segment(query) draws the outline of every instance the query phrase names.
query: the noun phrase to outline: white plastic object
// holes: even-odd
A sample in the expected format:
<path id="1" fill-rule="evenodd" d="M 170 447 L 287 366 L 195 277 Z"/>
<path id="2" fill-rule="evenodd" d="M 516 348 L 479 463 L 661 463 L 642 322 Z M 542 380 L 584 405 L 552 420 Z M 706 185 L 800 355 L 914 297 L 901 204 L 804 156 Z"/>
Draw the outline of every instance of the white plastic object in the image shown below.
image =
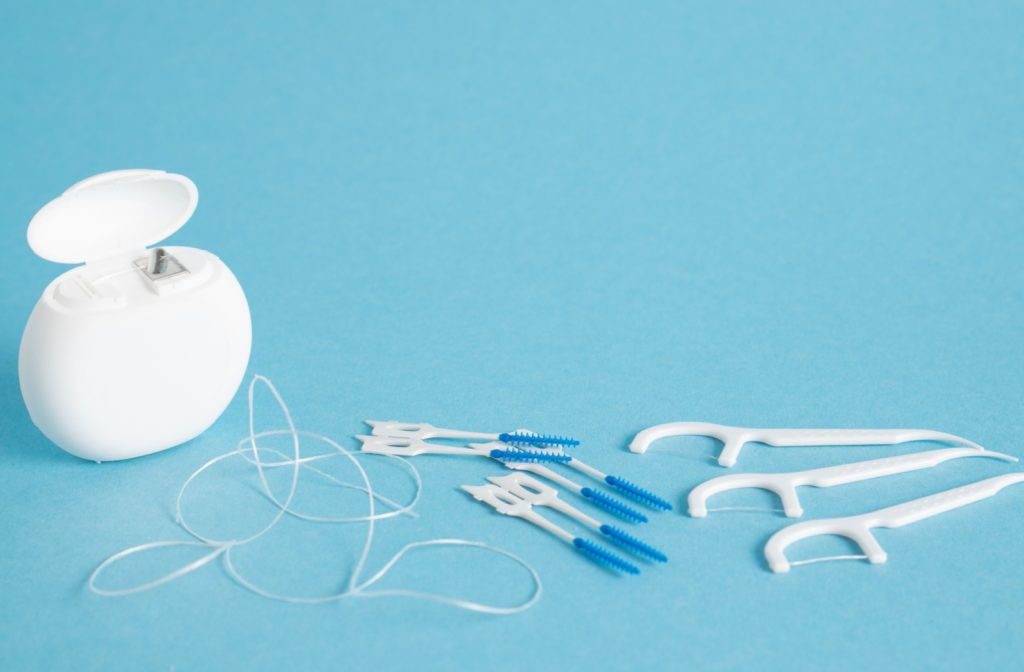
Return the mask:
<path id="1" fill-rule="evenodd" d="M 487 477 L 489 482 L 535 506 L 542 506 L 553 509 L 594 529 L 620 546 L 626 548 L 629 552 L 657 562 L 668 562 L 668 557 L 656 548 L 617 528 L 599 521 L 560 499 L 556 489 L 524 473 L 517 472 L 502 476 Z"/>
<path id="2" fill-rule="evenodd" d="M 78 183 L 42 208 L 29 223 L 28 238 L 31 248 L 43 258 L 62 263 L 84 263 L 56 277 L 43 292 L 26 324 L 19 353 L 19 379 L 23 397 L 33 422 L 53 442 L 73 455 L 96 461 L 120 460 L 149 454 L 184 443 L 206 430 L 222 413 L 240 385 L 248 362 L 251 344 L 251 320 L 246 298 L 234 275 L 222 261 L 208 251 L 187 247 L 147 248 L 179 229 L 195 210 L 199 193 L 187 177 L 156 170 L 126 170 L 104 173 Z"/>
<path id="3" fill-rule="evenodd" d="M 582 494 L 584 486 L 560 474 L 544 464 L 520 462 L 501 462 L 505 467 L 511 470 L 523 472 L 528 472 L 560 485 L 577 494 Z M 470 444 L 471 447 L 489 452 L 493 449 L 504 449 L 506 445 L 499 442 L 493 442 L 486 444 Z"/>
<path id="4" fill-rule="evenodd" d="M 653 426 L 638 433 L 628 447 L 633 453 L 644 453 L 654 441 L 675 436 L 705 436 L 717 439 L 724 444 L 718 462 L 722 467 L 734 466 L 745 443 L 755 442 L 778 447 L 815 446 L 850 446 L 891 445 L 914 441 L 941 441 L 983 450 L 980 445 L 958 436 L 942 432 L 920 429 L 830 429 L 748 428 L 701 422 L 675 422 Z"/>
<path id="5" fill-rule="evenodd" d="M 479 501 L 489 505 L 501 514 L 520 518 L 529 522 L 563 540 L 571 544 L 574 542 L 575 536 L 533 511 L 530 502 L 507 491 L 498 485 L 488 484 L 479 486 L 465 485 L 459 487 Z"/>
<path id="6" fill-rule="evenodd" d="M 779 573 L 788 572 L 793 565 L 829 559 L 829 558 L 791 562 L 785 557 L 785 549 L 795 542 L 816 536 L 835 535 L 847 537 L 861 547 L 864 556 L 839 556 L 843 559 L 865 559 L 874 565 L 886 562 L 888 556 L 870 530 L 874 528 L 898 528 L 992 497 L 1008 486 L 1024 481 L 1024 471 L 994 477 L 869 513 L 839 518 L 811 520 L 790 525 L 775 533 L 768 541 L 765 547 L 765 557 L 772 571 Z"/>
<path id="7" fill-rule="evenodd" d="M 470 444 L 469 448 L 428 443 L 426 438 L 460 438 L 469 439 L 480 437 L 495 439 L 506 436 L 502 434 L 491 434 L 441 428 L 422 422 L 409 422 L 366 420 L 367 424 L 373 428 L 370 436 L 363 435 L 357 436 L 365 452 L 407 457 L 418 455 L 476 455 L 489 457 L 492 449 L 507 450 L 508 446 L 500 444 L 488 448 L 480 444 Z M 649 505 L 667 510 L 673 508 L 670 503 L 634 485 L 624 478 L 609 475 L 589 465 L 578 458 L 573 457 L 565 464 L 571 468 L 580 471 L 618 490 L 624 491 Z M 583 487 L 565 478 L 561 478 L 550 469 L 522 467 L 505 464 L 511 468 L 532 472 L 560 483 L 578 493 L 583 492 Z M 528 429 L 517 429 L 514 433 L 528 435 L 537 435 Z M 537 448 L 538 452 L 550 449 Z"/>
<path id="8" fill-rule="evenodd" d="M 439 428 L 427 423 L 409 423 L 397 421 L 383 421 L 365 420 L 366 424 L 372 426 L 371 435 L 379 437 L 401 438 L 425 440 L 431 438 L 458 439 L 487 440 L 498 440 L 500 434 L 494 433 L 485 433 Z"/>
<path id="9" fill-rule="evenodd" d="M 891 457 L 794 472 L 778 473 L 739 473 L 713 478 L 695 487 L 688 496 L 689 513 L 693 517 L 704 517 L 708 514 L 707 501 L 713 495 L 727 491 L 750 488 L 764 489 L 775 493 L 780 498 L 786 517 L 799 517 L 804 514 L 797 495 L 797 486 L 808 486 L 825 488 L 932 467 L 952 459 L 975 457 L 993 458 L 1016 463 L 1017 458 L 996 452 L 966 448 L 946 448 Z"/>
<path id="10" fill-rule="evenodd" d="M 418 438 L 408 438 L 397 436 L 377 436 L 357 435 L 356 437 L 361 443 L 361 452 L 406 457 L 426 454 L 476 456 L 490 457 L 491 448 L 507 449 L 506 445 L 497 443 L 492 446 L 488 444 L 471 444 L 467 447 L 428 442 Z"/>
<path id="11" fill-rule="evenodd" d="M 556 489 L 522 473 L 515 472 L 507 475 L 487 477 L 487 480 L 492 483 L 535 506 L 544 506 L 558 511 L 587 525 L 596 529 L 602 528 L 600 522 L 560 499 Z"/>
<path id="12" fill-rule="evenodd" d="M 561 485 L 577 493 L 581 493 L 584 486 L 562 476 L 553 470 L 541 464 L 522 462 L 507 462 L 490 457 L 491 450 L 507 450 L 509 445 L 496 441 L 485 443 L 471 443 L 466 446 L 454 446 L 428 442 L 418 438 L 408 438 L 389 436 L 375 436 L 359 435 L 355 437 L 361 442 L 361 452 L 406 457 L 428 454 L 474 456 L 491 458 L 512 470 L 529 472 Z"/>

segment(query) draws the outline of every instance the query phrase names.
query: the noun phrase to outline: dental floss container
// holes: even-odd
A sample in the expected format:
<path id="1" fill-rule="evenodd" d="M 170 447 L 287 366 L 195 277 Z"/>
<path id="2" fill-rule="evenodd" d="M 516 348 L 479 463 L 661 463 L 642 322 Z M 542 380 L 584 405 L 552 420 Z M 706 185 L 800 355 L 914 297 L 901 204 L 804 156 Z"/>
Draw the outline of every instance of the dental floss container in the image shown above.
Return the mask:
<path id="1" fill-rule="evenodd" d="M 94 461 L 122 460 L 149 454 L 187 442 L 202 433 L 220 416 L 241 384 L 251 350 L 251 318 L 245 295 L 235 276 L 221 260 L 207 251 L 188 247 L 149 248 L 178 230 L 192 216 L 198 201 L 197 188 L 189 178 L 155 169 L 105 172 L 78 183 L 43 207 L 28 225 L 28 243 L 36 254 L 53 262 L 81 264 L 55 278 L 43 292 L 26 325 L 19 352 L 19 385 L 31 418 L 43 434 L 68 453 Z"/>

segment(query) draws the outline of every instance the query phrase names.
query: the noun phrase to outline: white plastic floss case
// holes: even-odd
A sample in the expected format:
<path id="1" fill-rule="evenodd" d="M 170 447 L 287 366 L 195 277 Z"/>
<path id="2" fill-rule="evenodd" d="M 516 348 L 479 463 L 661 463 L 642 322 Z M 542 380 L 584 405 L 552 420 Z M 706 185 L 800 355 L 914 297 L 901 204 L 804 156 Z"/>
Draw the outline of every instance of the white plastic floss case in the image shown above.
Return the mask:
<path id="1" fill-rule="evenodd" d="M 250 354 L 252 330 L 248 304 L 237 279 L 222 261 L 208 251 L 187 247 L 149 248 L 174 233 L 192 216 L 199 198 L 195 184 L 186 177 L 157 170 L 110 171 L 79 182 L 43 207 L 28 224 L 28 243 L 35 253 L 51 262 L 82 264 L 56 277 L 43 292 L 25 327 L 19 354 L 20 389 L 32 420 L 45 436 L 69 453 L 94 461 L 122 460 L 149 454 L 184 443 L 201 434 L 221 415 L 242 381 Z"/>

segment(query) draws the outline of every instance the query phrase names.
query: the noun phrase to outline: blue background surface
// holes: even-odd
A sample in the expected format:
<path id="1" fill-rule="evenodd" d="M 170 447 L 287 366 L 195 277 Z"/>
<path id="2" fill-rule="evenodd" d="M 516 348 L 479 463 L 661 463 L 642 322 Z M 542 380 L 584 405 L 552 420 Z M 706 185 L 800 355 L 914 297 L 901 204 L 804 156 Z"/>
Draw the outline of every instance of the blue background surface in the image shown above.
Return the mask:
<path id="1" fill-rule="evenodd" d="M 113 600 L 89 594 L 84 581 L 100 560 L 125 547 L 158 539 L 186 539 L 173 520 L 173 496 L 188 473 L 244 436 L 247 410 L 241 393 L 213 429 L 183 448 L 127 463 L 95 465 L 65 455 L 35 431 L 21 402 L 15 365 L 21 330 L 39 293 L 62 268 L 32 256 L 24 228 L 37 209 L 79 178 L 121 167 L 155 167 L 187 174 L 202 196 L 195 217 L 168 242 L 209 249 L 227 262 L 248 292 L 255 338 L 250 370 L 273 378 L 302 427 L 339 437 L 352 449 L 363 418 L 391 418 L 494 431 L 524 426 L 577 435 L 585 460 L 679 501 L 694 484 L 724 472 L 707 459 L 718 448 L 711 440 L 670 439 L 642 457 L 624 450 L 634 432 L 661 421 L 698 420 L 753 426 L 921 426 L 962 434 L 996 450 L 1022 453 L 1024 285 L 1024 8 L 1018 3 L 643 3 L 293 3 L 94 3 L 9 3 L 0 13 L 0 139 L 4 198 L 0 202 L 0 521 L 0 667 L 7 669 L 683 669 L 1010 668 L 1023 659 L 1024 488 L 901 530 L 877 532 L 890 563 L 827 563 L 772 576 L 761 558 L 763 542 L 787 521 L 773 515 L 721 514 L 699 522 L 676 512 L 657 516 L 641 533 L 672 557 L 636 579 L 615 578 L 525 523 L 500 517 L 455 490 L 502 470 L 485 461 L 419 457 L 425 488 L 420 517 L 382 524 L 369 562 L 372 570 L 410 540 L 455 536 L 498 544 L 529 559 L 544 579 L 545 598 L 526 614 L 501 619 L 403 599 L 355 600 L 315 607 L 270 603 L 235 586 L 216 563 L 155 591 Z M 288 525 L 238 559 L 268 587 L 313 595 L 338 589 L 351 567 L 363 529 Z M 1009 470 L 1003 463 L 963 459 L 930 470 L 828 490 L 800 491 L 809 516 L 855 514 Z M 451 551 L 410 557 L 381 586 L 435 589 L 507 603 L 525 596 L 522 573 L 479 553 Z M 228 469 L 196 490 L 195 520 L 230 530 L 266 515 L 258 497 Z M 746 447 L 738 469 L 791 470 L 928 448 L 917 444 L 893 449 Z M 310 510 L 357 511 L 359 502 L 323 488 L 303 492 Z M 111 583 L 153 575 L 181 560 L 173 554 L 110 574 Z M 409 491 L 408 479 L 377 464 L 378 485 L 398 498 Z M 799 558 L 843 548 L 827 540 L 792 549 Z M 263 398 L 259 423 L 281 426 Z M 767 502 L 747 492 L 720 503 Z"/>

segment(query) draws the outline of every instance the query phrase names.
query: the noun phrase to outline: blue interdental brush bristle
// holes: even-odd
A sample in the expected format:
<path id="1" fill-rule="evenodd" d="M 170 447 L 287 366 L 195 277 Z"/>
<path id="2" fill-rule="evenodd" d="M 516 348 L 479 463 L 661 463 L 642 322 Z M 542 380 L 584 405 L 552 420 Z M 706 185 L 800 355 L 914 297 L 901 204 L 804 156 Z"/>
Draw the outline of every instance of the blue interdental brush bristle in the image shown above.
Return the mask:
<path id="1" fill-rule="evenodd" d="M 672 506 L 669 502 L 655 495 L 649 491 L 619 477 L 607 474 L 595 468 L 590 466 L 575 457 L 566 465 L 572 468 L 587 474 L 596 479 L 603 481 L 633 499 L 641 502 L 649 507 L 661 510 L 671 510 Z"/>
<path id="2" fill-rule="evenodd" d="M 586 556 L 593 561 L 597 563 L 631 575 L 638 575 L 641 571 L 635 566 L 614 554 L 587 540 L 577 537 L 572 542 L 575 547 Z"/>
<path id="3" fill-rule="evenodd" d="M 556 452 L 535 451 L 519 450 L 520 449 L 506 450 L 494 449 L 489 452 L 490 457 L 498 460 L 510 462 L 551 463 L 565 463 L 571 460 L 571 456 Z"/>
<path id="4" fill-rule="evenodd" d="M 616 542 L 637 554 L 659 562 L 668 562 L 667 556 L 653 547 L 617 528 L 606 524 L 602 524 L 599 529 L 602 533 L 616 541 Z"/>
<path id="5" fill-rule="evenodd" d="M 640 573 L 638 568 L 611 552 L 591 542 L 576 536 L 548 520 L 533 510 L 533 505 L 531 501 L 495 482 L 506 480 L 495 477 L 487 485 L 464 485 L 460 487 L 479 501 L 490 506 L 502 514 L 522 519 L 540 528 L 567 543 L 572 545 L 594 562 L 626 573 L 635 575 Z M 538 493 L 530 491 L 531 499 Z"/>
<path id="6" fill-rule="evenodd" d="M 626 520 L 635 523 L 645 523 L 649 521 L 646 515 L 622 502 L 601 492 L 588 487 L 584 487 L 580 490 L 579 494 L 595 505 Z"/>
<path id="7" fill-rule="evenodd" d="M 647 490 L 618 477 L 610 475 L 606 475 L 604 480 L 611 486 L 636 500 L 641 502 L 653 508 L 667 511 L 673 508 L 670 503 Z"/>
<path id="8" fill-rule="evenodd" d="M 500 433 L 499 440 L 510 445 L 519 446 L 544 447 L 575 447 L 579 445 L 579 441 L 570 437 L 566 437 L 550 435 L 543 435 L 522 431 L 507 433 Z"/>
<path id="9" fill-rule="evenodd" d="M 599 531 L 630 552 L 658 562 L 667 562 L 667 557 L 658 550 L 621 530 L 596 519 L 560 498 L 557 489 L 521 471 L 505 475 L 488 477 L 488 481 L 502 491 L 506 498 L 529 507 L 547 507 Z M 564 535 L 563 539 L 570 540 L 575 539 L 574 535 Z M 495 498 L 501 496 L 492 490 Z M 546 524 L 538 520 L 537 524 L 542 525 Z"/>

